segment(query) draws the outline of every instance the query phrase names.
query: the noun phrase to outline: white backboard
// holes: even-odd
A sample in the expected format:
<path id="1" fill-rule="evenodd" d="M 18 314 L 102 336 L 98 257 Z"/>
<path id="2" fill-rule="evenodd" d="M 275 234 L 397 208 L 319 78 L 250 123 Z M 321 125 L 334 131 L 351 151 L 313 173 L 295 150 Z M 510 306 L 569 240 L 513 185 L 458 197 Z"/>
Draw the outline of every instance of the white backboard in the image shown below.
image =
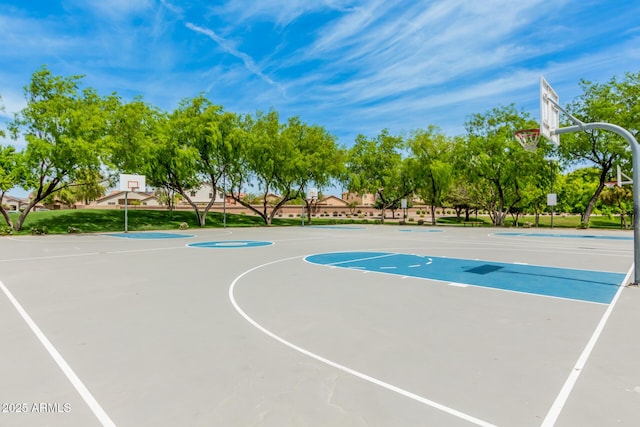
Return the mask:
<path id="1" fill-rule="evenodd" d="M 146 181 L 144 175 L 126 174 L 120 174 L 119 191 L 139 191 L 143 192 L 146 191 Z"/>
<path id="2" fill-rule="evenodd" d="M 540 134 L 547 139 L 559 145 L 559 135 L 551 132 L 559 128 L 559 115 L 560 111 L 557 106 L 559 103 L 559 98 L 557 94 L 542 75 L 540 78 Z"/>

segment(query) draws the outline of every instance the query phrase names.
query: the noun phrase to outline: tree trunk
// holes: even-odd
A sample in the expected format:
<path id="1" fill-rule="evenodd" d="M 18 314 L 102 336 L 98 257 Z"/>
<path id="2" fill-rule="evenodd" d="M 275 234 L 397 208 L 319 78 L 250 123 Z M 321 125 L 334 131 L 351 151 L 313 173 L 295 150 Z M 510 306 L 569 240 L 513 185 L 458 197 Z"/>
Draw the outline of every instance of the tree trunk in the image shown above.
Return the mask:
<path id="1" fill-rule="evenodd" d="M 198 223 L 200 227 L 204 227 L 204 220 L 196 203 L 192 201 L 190 197 L 188 196 L 187 196 L 186 192 L 181 189 L 180 188 L 179 192 L 182 196 L 194 210 L 197 219 L 197 223 Z"/>
<path id="2" fill-rule="evenodd" d="M 431 211 L 432 225 L 436 225 L 435 209 L 435 205 L 433 203 L 430 205 Z"/>
<path id="3" fill-rule="evenodd" d="M 593 196 L 591 198 L 586 208 L 581 220 L 583 224 L 589 224 L 591 215 L 597 201 L 605 185 L 603 181 L 601 181 Z"/>

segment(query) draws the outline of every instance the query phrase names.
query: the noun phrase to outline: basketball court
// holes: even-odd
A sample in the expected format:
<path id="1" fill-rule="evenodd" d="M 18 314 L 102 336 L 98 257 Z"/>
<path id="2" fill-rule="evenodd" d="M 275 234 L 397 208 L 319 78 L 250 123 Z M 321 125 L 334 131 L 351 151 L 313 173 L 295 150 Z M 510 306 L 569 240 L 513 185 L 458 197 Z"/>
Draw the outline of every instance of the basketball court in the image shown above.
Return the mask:
<path id="1" fill-rule="evenodd" d="M 629 286 L 634 255 L 631 231 L 533 230 L 441 227 L 362 226 L 259 228 L 177 231 L 173 233 L 130 233 L 134 238 L 106 234 L 0 238 L 0 321 L 3 326 L 0 362 L 0 426 L 180 426 L 474 426 L 569 426 L 636 425 L 640 417 L 640 367 L 635 359 L 640 347 L 634 328 L 640 320 L 640 290 Z"/>

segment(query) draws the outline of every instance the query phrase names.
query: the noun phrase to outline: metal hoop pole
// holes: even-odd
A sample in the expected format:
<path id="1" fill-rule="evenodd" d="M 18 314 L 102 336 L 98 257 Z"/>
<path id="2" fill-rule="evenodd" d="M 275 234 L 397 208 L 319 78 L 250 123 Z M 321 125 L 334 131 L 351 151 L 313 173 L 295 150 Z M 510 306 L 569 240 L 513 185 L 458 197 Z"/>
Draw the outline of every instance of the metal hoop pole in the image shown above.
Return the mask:
<path id="1" fill-rule="evenodd" d="M 632 134 L 627 130 L 619 126 L 603 122 L 581 124 L 557 129 L 550 132 L 553 134 L 560 134 L 595 129 L 601 129 L 614 132 L 623 137 L 629 143 L 632 152 L 633 202 L 634 228 L 634 285 L 640 284 L 640 146 Z"/>

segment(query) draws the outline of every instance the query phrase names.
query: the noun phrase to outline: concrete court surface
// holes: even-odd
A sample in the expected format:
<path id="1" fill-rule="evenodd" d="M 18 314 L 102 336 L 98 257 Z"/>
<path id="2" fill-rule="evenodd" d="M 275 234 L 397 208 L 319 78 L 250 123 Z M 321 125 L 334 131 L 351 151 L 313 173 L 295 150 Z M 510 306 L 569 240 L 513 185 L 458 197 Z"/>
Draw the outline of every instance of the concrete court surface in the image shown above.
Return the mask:
<path id="1" fill-rule="evenodd" d="M 0 340 L 0 426 L 482 426 L 633 426 L 640 425 L 640 340 L 636 331 L 640 318 L 640 289 L 623 286 L 612 304 L 599 304 L 423 279 L 336 268 L 304 262 L 305 255 L 343 251 L 382 251 L 611 272 L 627 274 L 633 262 L 633 241 L 618 238 L 632 232 L 585 230 L 546 230 L 561 237 L 497 235 L 500 230 L 484 228 L 373 226 L 188 230 L 192 237 L 165 239 L 126 239 L 102 235 L 0 237 Z M 274 242 L 265 246 L 231 245 L 230 241 Z M 619 239 L 594 239 L 584 235 L 611 236 Z M 213 241 L 213 247 L 187 247 Z"/>

